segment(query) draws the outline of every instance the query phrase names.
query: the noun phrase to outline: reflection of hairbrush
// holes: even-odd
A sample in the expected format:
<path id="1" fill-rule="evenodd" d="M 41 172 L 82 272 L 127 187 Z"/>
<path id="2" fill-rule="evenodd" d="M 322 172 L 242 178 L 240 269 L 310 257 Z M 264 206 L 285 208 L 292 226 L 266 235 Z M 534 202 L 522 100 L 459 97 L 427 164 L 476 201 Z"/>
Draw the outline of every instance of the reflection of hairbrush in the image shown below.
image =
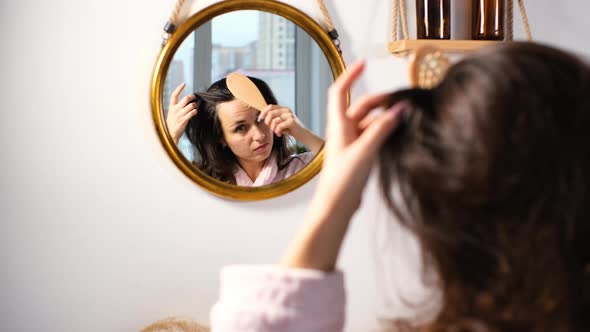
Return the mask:
<path id="1" fill-rule="evenodd" d="M 228 88 L 233 95 L 237 99 L 246 105 L 261 111 L 268 106 L 261 92 L 251 80 L 246 76 L 236 72 L 233 72 L 228 75 L 226 79 L 226 83 Z"/>

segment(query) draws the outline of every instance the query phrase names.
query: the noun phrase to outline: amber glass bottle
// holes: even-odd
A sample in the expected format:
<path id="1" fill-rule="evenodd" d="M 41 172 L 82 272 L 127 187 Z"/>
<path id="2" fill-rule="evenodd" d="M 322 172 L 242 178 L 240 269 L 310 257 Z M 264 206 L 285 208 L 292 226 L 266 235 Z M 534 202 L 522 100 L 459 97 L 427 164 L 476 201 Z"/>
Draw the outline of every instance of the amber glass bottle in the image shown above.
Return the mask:
<path id="1" fill-rule="evenodd" d="M 505 35 L 504 28 L 504 24 L 505 0 L 474 0 L 473 3 L 472 26 L 472 38 L 479 40 L 503 40 Z"/>
<path id="2" fill-rule="evenodd" d="M 451 28 L 450 23 L 450 0 L 416 0 L 416 11 L 417 33 L 417 39 L 450 39 L 450 32 Z"/>

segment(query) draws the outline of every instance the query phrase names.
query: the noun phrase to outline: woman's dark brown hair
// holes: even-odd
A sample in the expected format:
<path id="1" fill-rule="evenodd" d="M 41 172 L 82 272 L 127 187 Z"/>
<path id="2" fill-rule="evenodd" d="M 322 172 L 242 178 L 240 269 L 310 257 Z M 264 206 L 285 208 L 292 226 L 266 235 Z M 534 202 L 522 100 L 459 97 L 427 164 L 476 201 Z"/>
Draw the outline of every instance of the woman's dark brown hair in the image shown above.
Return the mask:
<path id="1" fill-rule="evenodd" d="M 407 105 L 401 126 L 388 139 L 380 152 L 380 174 L 383 193 L 399 220 L 416 235 L 422 248 L 425 275 L 436 270 L 437 285 L 443 292 L 442 307 L 437 317 L 428 327 L 427 331 L 462 331 L 469 332 L 492 331 L 590 331 L 590 145 L 590 68 L 576 57 L 556 49 L 532 43 L 511 43 L 482 51 L 455 64 L 440 84 L 432 90 L 410 89 L 393 93 L 391 103 L 405 101 Z"/>
<path id="2" fill-rule="evenodd" d="M 206 174 L 214 178 L 227 183 L 236 184 L 234 173 L 239 165 L 238 161 L 230 148 L 222 144 L 223 133 L 217 111 L 217 104 L 231 101 L 235 98 L 228 88 L 224 78 L 214 83 L 203 93 L 195 93 L 198 114 L 190 119 L 185 130 L 187 137 L 196 149 L 198 154 L 194 161 L 197 167 Z M 292 151 L 288 148 L 287 135 L 280 137 L 273 133 L 273 145 L 271 153 L 277 154 L 277 165 L 279 170 L 287 166 L 292 159 Z M 248 77 L 259 89 L 267 104 L 278 104 L 272 91 L 264 81 L 253 77 Z"/>

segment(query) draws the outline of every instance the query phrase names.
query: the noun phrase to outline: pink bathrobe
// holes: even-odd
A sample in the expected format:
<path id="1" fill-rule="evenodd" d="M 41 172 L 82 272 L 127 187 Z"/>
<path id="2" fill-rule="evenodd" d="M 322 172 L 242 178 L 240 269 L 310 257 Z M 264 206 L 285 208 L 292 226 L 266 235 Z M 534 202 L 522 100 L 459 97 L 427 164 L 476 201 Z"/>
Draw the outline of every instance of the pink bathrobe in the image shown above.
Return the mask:
<path id="1" fill-rule="evenodd" d="M 211 311 L 211 322 L 212 332 L 272 332 L 276 331 L 287 332 L 341 332 L 344 326 L 345 312 L 345 295 L 343 274 L 339 272 L 326 273 L 320 271 L 304 269 L 286 269 L 274 266 L 237 266 L 224 267 L 221 273 L 221 288 L 218 302 L 214 305 Z"/>
<path id="2" fill-rule="evenodd" d="M 280 170 L 278 170 L 276 159 L 276 154 L 273 153 L 266 161 L 261 172 L 254 183 L 240 166 L 234 174 L 237 186 L 257 187 L 281 181 L 295 174 L 305 167 L 313 158 L 314 154 L 310 152 L 306 152 L 292 156 L 292 159 L 287 166 Z"/>

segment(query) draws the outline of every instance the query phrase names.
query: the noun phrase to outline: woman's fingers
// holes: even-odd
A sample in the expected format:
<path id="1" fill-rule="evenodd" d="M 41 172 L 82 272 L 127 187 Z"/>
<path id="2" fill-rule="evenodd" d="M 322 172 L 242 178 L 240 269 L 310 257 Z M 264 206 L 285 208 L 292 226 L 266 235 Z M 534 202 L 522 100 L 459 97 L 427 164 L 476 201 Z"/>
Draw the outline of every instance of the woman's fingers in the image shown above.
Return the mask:
<path id="1" fill-rule="evenodd" d="M 171 108 L 178 103 L 178 98 L 180 94 L 183 90 L 186 85 L 185 83 L 181 83 L 180 85 L 176 87 L 174 91 L 172 92 L 170 100 L 170 108 Z"/>
<path id="2" fill-rule="evenodd" d="M 264 120 L 268 115 L 268 113 L 274 110 L 281 108 L 281 107 L 282 106 L 269 104 L 269 105 L 262 110 L 258 117 L 259 120 L 260 118 L 260 121 Z"/>
<path id="3" fill-rule="evenodd" d="M 196 98 L 195 94 L 191 94 L 189 95 L 184 97 L 179 101 L 181 102 L 176 102 L 175 104 L 171 104 L 169 111 L 169 114 L 172 115 L 178 114 L 178 116 L 182 116 L 192 109 L 192 108 L 196 107 L 196 103 L 192 103 Z M 176 100 L 178 100 L 178 96 L 176 96 Z M 193 106 L 190 105 L 195 105 Z"/>
<path id="4" fill-rule="evenodd" d="M 294 131 L 298 130 L 301 126 L 293 113 L 289 108 L 278 105 L 270 105 L 262 111 L 259 117 L 264 119 L 264 123 L 278 136 L 282 136 L 284 134 L 288 134 L 292 135 Z"/>
<path id="5" fill-rule="evenodd" d="M 341 75 L 336 79 L 331 88 L 331 91 L 336 92 L 336 94 L 346 93 L 362 72 L 364 69 L 364 61 L 360 60 L 354 63 Z"/>
<path id="6" fill-rule="evenodd" d="M 331 114 L 341 113 L 346 107 L 346 102 L 347 94 L 353 84 L 361 74 L 364 68 L 364 61 L 358 61 L 349 67 L 349 69 L 339 76 L 331 86 L 328 93 L 329 96 L 328 101 L 329 104 L 328 109 L 328 113 Z"/>
<path id="7" fill-rule="evenodd" d="M 283 119 L 284 120 L 293 117 L 293 115 L 289 108 L 281 108 L 277 109 L 268 110 L 266 113 L 263 118 L 265 123 L 269 126 L 270 126 L 273 120 L 277 118 Z"/>
<path id="8" fill-rule="evenodd" d="M 190 119 L 198 113 L 198 110 L 196 109 L 194 109 L 188 112 L 188 113 L 184 115 L 182 119 L 183 123 L 187 123 Z"/>
<path id="9" fill-rule="evenodd" d="M 378 113 L 373 112 L 366 115 L 363 119 L 358 122 L 358 128 L 361 132 L 365 130 L 375 119 L 377 119 L 380 114 Z"/>
<path id="10" fill-rule="evenodd" d="M 196 109 L 196 103 L 189 103 L 189 104 L 183 107 L 178 113 L 179 116 L 183 116 L 187 114 L 189 112 L 195 109 Z"/>
<path id="11" fill-rule="evenodd" d="M 383 105 L 390 97 L 390 93 L 385 93 L 383 94 L 379 94 L 363 96 L 358 98 L 349 108 L 346 112 L 347 117 L 351 120 L 355 122 L 361 121 L 370 111 L 378 107 Z"/>
<path id="12" fill-rule="evenodd" d="M 272 122 L 275 118 L 279 117 L 280 115 L 277 111 L 273 110 L 269 111 L 268 111 L 262 119 L 263 119 L 265 124 L 270 127 Z"/>
<path id="13" fill-rule="evenodd" d="M 179 96 L 185 88 L 186 84 L 182 82 L 172 93 L 170 99 L 170 105 L 166 119 L 166 124 L 174 142 L 177 144 L 185 128 L 188 121 L 197 114 L 196 103 L 193 102 L 197 97 L 193 94 L 183 97 L 179 102 Z"/>
<path id="14" fill-rule="evenodd" d="M 278 105 L 268 105 L 259 115 L 260 120 L 261 119 L 265 119 L 269 117 L 273 118 L 279 115 L 280 114 L 287 113 L 291 113 L 291 111 L 289 108 Z"/>
<path id="15" fill-rule="evenodd" d="M 276 117 L 272 119 L 269 125 L 270 128 L 273 132 L 278 133 L 276 132 L 276 128 L 282 121 L 282 119 L 280 117 Z"/>
<path id="16" fill-rule="evenodd" d="M 183 98 L 178 105 L 180 108 L 184 108 L 186 106 L 196 98 L 194 94 L 190 94 L 190 95 L 183 97 Z"/>
<path id="17" fill-rule="evenodd" d="M 280 137 L 284 134 L 289 134 L 289 130 L 291 129 L 292 121 L 288 120 L 289 121 L 284 121 L 278 124 L 275 129 L 274 131 L 276 135 Z"/>
<path id="18" fill-rule="evenodd" d="M 398 103 L 386 111 L 376 116 L 370 123 L 355 142 L 353 147 L 358 151 L 360 159 L 371 160 L 380 148 L 384 141 L 398 125 L 400 121 L 400 115 L 405 107 L 405 103 Z"/>

